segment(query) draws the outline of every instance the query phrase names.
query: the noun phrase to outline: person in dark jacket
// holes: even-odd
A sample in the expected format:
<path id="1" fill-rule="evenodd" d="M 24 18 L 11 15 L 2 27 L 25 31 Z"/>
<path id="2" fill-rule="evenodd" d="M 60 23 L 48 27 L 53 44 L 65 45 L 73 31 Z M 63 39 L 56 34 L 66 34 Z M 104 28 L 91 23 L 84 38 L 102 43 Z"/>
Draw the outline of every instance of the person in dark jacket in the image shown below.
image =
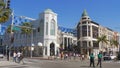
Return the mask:
<path id="1" fill-rule="evenodd" d="M 98 60 L 97 67 L 100 63 L 100 67 L 101 67 L 102 55 L 102 54 L 103 53 L 99 52 L 98 56 Z"/>
<path id="2" fill-rule="evenodd" d="M 92 52 L 90 55 L 90 68 L 93 63 L 93 67 L 95 67 L 94 62 L 94 56 Z"/>

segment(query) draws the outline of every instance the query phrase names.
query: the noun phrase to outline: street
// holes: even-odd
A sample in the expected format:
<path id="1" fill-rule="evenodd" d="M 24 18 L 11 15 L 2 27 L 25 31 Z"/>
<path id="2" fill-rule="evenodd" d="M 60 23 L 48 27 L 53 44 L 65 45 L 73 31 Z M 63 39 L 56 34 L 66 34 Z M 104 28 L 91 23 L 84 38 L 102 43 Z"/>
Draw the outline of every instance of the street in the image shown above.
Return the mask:
<path id="1" fill-rule="evenodd" d="M 25 58 L 24 60 L 25 64 L 24 64 L 21 62 L 20 64 L 13 62 L 11 61 L 13 60 L 9 61 L 4 60 L 6 59 L 1 59 L 0 62 L 0 68 L 93 68 L 93 67 L 89 67 L 89 60 L 87 60 L 81 61 L 77 59 L 78 60 L 47 60 L 35 59 Z M 102 68 L 120 68 L 120 61 L 115 62 L 113 61 L 104 61 L 102 64 Z M 101 68 L 99 66 L 97 67 L 94 68 Z M 96 62 L 95 64 L 96 66 L 97 61 L 94 62 Z"/>

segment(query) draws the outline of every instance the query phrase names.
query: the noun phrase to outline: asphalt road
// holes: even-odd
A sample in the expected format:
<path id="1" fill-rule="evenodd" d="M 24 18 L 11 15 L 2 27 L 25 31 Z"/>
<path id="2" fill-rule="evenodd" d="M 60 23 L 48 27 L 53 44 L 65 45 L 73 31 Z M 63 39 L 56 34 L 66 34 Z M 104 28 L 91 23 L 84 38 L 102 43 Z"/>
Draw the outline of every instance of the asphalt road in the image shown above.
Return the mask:
<path id="1" fill-rule="evenodd" d="M 79 59 L 77 60 L 47 60 L 33 59 L 24 59 L 25 64 L 20 63 L 20 64 L 12 62 L 13 61 L 9 61 L 1 60 L 0 63 L 0 68 L 93 68 L 93 67 L 89 67 L 89 60 L 81 61 Z M 120 61 L 115 62 L 113 61 L 104 61 L 102 64 L 102 68 L 120 68 Z M 94 68 L 101 68 L 99 66 L 97 67 Z M 98 61 L 96 61 L 95 66 L 97 62 Z"/>
<path id="2" fill-rule="evenodd" d="M 89 60 L 81 61 L 80 60 L 34 60 L 32 59 L 32 60 L 27 60 L 29 63 L 27 63 L 27 65 L 34 66 L 34 67 L 40 67 L 40 68 L 92 68 L 92 67 L 89 67 Z M 114 61 L 104 61 L 104 62 L 102 62 L 102 68 L 120 68 L 120 61 L 119 62 L 117 61 L 117 62 L 114 62 Z M 98 67 L 97 66 L 95 68 L 101 68 L 99 66 Z M 95 61 L 96 62 L 95 65 L 97 64 L 97 61 Z M 32 60 L 33 60 L 33 61 Z"/>

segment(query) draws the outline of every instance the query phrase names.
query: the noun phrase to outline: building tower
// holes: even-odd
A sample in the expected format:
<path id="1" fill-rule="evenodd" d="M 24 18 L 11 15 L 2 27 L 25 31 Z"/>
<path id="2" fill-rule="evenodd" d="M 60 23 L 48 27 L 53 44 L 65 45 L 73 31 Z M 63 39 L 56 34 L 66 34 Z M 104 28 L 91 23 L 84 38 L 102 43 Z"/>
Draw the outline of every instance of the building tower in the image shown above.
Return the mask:
<path id="1" fill-rule="evenodd" d="M 41 33 L 40 34 L 43 41 L 42 42 L 44 48 L 43 55 L 46 56 L 53 56 L 57 54 L 58 48 L 59 47 L 57 41 L 57 32 L 58 28 L 57 23 L 57 14 L 55 13 L 50 9 L 46 9 L 43 13 L 40 14 L 40 18 L 39 22 L 40 28 L 39 26 Z"/>
<path id="2" fill-rule="evenodd" d="M 77 26 L 77 33 L 78 45 L 80 48 L 80 53 L 82 54 L 90 56 L 88 55 L 92 52 L 98 52 L 95 50 L 99 48 L 99 45 L 96 43 L 98 35 L 98 30 L 99 26 L 98 28 L 99 24 L 97 24 L 97 23 L 92 21 L 88 15 L 85 9 L 82 14 L 81 20 L 80 21 Z"/>

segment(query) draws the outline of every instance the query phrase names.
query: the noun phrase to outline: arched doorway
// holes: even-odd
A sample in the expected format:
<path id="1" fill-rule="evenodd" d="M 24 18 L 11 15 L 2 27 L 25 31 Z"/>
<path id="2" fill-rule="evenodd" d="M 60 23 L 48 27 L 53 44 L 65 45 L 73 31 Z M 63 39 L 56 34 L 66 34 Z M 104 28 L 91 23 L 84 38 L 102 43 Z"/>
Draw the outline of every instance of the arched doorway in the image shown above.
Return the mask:
<path id="1" fill-rule="evenodd" d="M 54 56 L 55 54 L 55 44 L 52 42 L 50 45 L 50 56 Z"/>

